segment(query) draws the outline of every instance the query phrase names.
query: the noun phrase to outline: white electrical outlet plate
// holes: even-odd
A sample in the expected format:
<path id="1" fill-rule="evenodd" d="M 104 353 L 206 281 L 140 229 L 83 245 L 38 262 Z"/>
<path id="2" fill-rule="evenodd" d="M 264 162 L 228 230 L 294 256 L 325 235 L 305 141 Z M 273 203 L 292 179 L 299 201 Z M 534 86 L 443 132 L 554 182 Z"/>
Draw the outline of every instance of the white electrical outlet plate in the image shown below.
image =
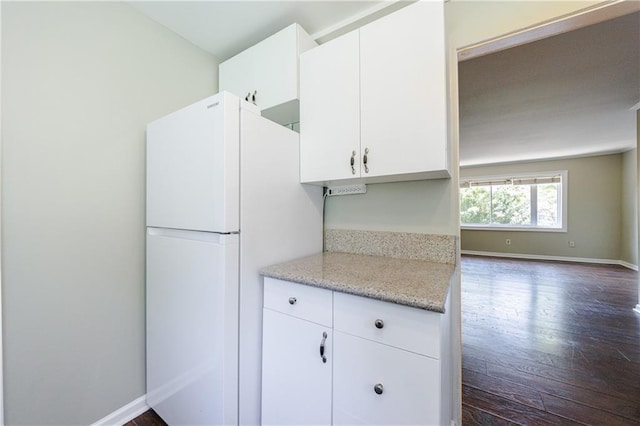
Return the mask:
<path id="1" fill-rule="evenodd" d="M 327 187 L 327 193 L 326 191 L 327 196 L 346 195 L 361 194 L 366 193 L 366 184 L 353 184 L 355 185 L 335 186 L 331 186 Z"/>

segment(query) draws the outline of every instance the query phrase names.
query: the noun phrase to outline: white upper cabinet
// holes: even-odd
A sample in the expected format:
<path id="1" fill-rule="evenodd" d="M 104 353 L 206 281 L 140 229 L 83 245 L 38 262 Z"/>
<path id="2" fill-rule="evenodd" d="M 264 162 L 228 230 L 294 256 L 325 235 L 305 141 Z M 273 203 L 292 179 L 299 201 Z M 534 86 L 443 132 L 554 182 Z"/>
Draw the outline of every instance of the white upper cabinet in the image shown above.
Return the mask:
<path id="1" fill-rule="evenodd" d="M 369 149 L 368 161 L 369 173 L 375 176 L 396 175 L 443 170 L 447 169 L 446 89 L 444 23 L 444 10 L 442 2 L 422 2 L 401 10 L 362 28 L 360 32 L 360 54 L 361 142 L 363 150 Z"/>
<path id="2" fill-rule="evenodd" d="M 444 6 L 442 2 L 417 2 L 308 52 L 301 56 L 301 182 L 319 184 L 368 182 L 373 183 L 450 177 L 447 129 L 446 64 L 444 22 Z M 350 164 L 350 157 L 356 152 L 353 170 Z"/>
<path id="3" fill-rule="evenodd" d="M 304 133 L 304 139 L 301 143 L 301 182 L 348 179 L 360 175 L 360 144 L 359 59 L 359 34 L 356 30 L 331 42 L 309 51 L 301 57 L 301 77 L 300 87 L 301 99 L 306 100 L 300 103 L 301 123 L 301 138 Z M 352 168 L 351 163 L 352 158 L 354 163 Z"/>
<path id="4" fill-rule="evenodd" d="M 242 98 L 253 102 L 260 107 L 263 116 L 281 124 L 291 124 L 299 121 L 299 54 L 318 45 L 298 24 L 293 24 L 224 62 L 219 65 L 219 91 L 228 91 Z"/>

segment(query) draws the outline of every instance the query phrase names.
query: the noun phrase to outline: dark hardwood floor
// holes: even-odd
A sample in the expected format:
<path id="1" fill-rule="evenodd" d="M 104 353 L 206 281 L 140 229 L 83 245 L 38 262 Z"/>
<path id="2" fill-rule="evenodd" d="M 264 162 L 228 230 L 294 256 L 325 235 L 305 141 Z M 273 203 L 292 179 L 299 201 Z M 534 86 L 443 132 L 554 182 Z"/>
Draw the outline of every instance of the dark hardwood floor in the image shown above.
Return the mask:
<path id="1" fill-rule="evenodd" d="M 640 425 L 640 316 L 632 311 L 638 300 L 638 273 L 624 267 L 462 256 L 463 425 L 500 425 L 507 424 L 552 425 L 575 424 L 602 425 Z"/>
<path id="2" fill-rule="evenodd" d="M 600 425 L 640 425 L 640 316 L 631 310 L 638 300 L 638 273 L 622 267 L 462 256 L 463 425 L 554 425 L 577 424 Z M 164 422 L 150 410 L 124 426 L 165 426 Z"/>
<path id="3" fill-rule="evenodd" d="M 125 424 L 124 426 L 168 426 L 153 410 L 149 410 Z"/>

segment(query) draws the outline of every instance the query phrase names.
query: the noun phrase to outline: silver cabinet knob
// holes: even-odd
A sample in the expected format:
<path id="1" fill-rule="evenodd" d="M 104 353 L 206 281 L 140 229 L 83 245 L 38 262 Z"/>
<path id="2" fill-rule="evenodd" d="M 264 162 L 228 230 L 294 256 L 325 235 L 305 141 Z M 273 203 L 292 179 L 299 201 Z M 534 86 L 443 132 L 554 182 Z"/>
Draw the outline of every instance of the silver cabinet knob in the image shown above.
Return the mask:
<path id="1" fill-rule="evenodd" d="M 382 384 L 379 383 L 374 386 L 374 390 L 376 394 L 380 395 L 383 394 L 384 389 Z"/>
<path id="2" fill-rule="evenodd" d="M 374 323 L 376 328 L 381 329 L 384 327 L 384 321 L 380 319 L 376 319 Z"/>
<path id="3" fill-rule="evenodd" d="M 297 301 L 298 300 L 294 297 L 290 297 L 289 300 L 288 299 L 290 305 L 294 305 Z"/>

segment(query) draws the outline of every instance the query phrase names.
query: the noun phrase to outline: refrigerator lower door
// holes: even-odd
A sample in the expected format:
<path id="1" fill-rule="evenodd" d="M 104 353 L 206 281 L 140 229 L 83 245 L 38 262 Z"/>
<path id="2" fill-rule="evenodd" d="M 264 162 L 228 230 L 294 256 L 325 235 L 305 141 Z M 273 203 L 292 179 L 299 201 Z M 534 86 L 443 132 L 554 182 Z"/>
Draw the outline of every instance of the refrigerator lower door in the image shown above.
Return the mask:
<path id="1" fill-rule="evenodd" d="M 147 402 L 168 424 L 189 425 L 238 424 L 238 282 L 239 238 L 238 234 L 223 234 L 155 228 L 147 228 Z"/>

